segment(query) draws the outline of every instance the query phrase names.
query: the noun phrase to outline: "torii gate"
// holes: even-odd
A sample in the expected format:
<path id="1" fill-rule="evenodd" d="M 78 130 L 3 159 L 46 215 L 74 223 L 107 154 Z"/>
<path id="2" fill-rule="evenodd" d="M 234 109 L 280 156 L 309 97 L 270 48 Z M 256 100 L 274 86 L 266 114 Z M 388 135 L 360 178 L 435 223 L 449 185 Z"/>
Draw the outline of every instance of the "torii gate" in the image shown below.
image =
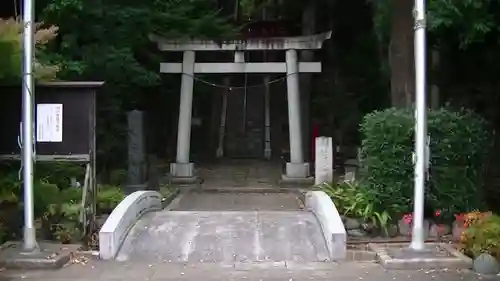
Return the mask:
<path id="1" fill-rule="evenodd" d="M 160 51 L 183 51 L 183 63 L 160 63 L 160 73 L 172 73 L 182 74 L 178 130 L 176 162 L 171 164 L 170 171 L 174 180 L 189 182 L 196 179 L 194 172 L 194 165 L 189 160 L 193 95 L 194 75 L 200 73 L 286 73 L 289 124 L 290 162 L 286 164 L 286 171 L 283 179 L 289 181 L 302 181 L 310 177 L 309 163 L 305 163 L 303 154 L 300 103 L 299 73 L 321 73 L 321 62 L 299 62 L 297 50 L 310 50 L 321 49 L 324 41 L 331 37 L 331 31 L 315 35 L 294 37 L 255 38 L 255 39 L 227 41 L 221 44 L 206 40 L 167 40 L 153 35 L 149 38 L 156 43 Z M 286 63 L 272 62 L 245 62 L 244 51 L 258 51 L 261 50 L 281 50 L 286 51 Z M 195 51 L 234 51 L 234 62 L 222 63 L 195 63 Z M 266 125 L 266 146 L 269 145 L 269 129 Z"/>

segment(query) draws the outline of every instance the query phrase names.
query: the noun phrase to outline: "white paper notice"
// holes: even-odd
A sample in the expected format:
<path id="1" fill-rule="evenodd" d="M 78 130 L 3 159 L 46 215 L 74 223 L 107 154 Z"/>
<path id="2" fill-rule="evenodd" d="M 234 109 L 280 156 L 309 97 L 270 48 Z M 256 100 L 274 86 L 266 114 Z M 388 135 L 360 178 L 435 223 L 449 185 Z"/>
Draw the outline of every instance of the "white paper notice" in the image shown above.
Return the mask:
<path id="1" fill-rule="evenodd" d="M 36 126 L 37 142 L 62 142 L 63 138 L 63 104 L 37 104 L 37 113 Z"/>

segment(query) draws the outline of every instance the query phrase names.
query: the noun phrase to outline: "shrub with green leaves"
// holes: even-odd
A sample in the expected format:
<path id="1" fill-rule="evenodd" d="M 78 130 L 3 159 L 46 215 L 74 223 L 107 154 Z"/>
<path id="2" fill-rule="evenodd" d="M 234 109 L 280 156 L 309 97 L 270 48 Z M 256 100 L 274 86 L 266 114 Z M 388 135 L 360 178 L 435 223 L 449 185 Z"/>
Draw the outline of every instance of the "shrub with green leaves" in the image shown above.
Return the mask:
<path id="1" fill-rule="evenodd" d="M 121 188 L 117 186 L 107 185 L 101 185 L 98 190 L 97 201 L 98 210 L 101 212 L 107 213 L 112 211 L 125 197 L 125 195 Z"/>
<path id="2" fill-rule="evenodd" d="M 426 191 L 426 204 L 431 208 L 444 210 L 443 214 L 451 217 L 457 213 L 483 208 L 481 191 L 485 161 L 490 142 L 486 124 L 484 120 L 475 114 L 467 110 L 454 111 L 446 108 L 428 111 L 428 133 L 430 137 L 431 178 Z M 361 131 L 363 136 L 362 147 L 362 166 L 363 188 L 367 188 L 374 192 L 376 210 L 387 210 L 392 214 L 399 214 L 411 211 L 413 196 L 413 187 L 414 171 L 412 157 L 414 149 L 414 111 L 410 109 L 401 109 L 391 108 L 386 110 L 373 112 L 365 116 L 361 126 Z"/>
<path id="3" fill-rule="evenodd" d="M 363 219 L 366 222 L 371 222 L 376 226 L 380 228 L 384 231 L 387 231 L 387 226 L 391 219 L 389 212 L 384 210 L 380 212 L 374 209 L 374 202 L 373 197 L 374 193 L 367 189 L 362 187 L 358 182 L 343 182 L 341 183 L 325 183 L 319 186 L 318 187 L 328 195 L 333 201 L 341 214 L 345 216 Z"/>

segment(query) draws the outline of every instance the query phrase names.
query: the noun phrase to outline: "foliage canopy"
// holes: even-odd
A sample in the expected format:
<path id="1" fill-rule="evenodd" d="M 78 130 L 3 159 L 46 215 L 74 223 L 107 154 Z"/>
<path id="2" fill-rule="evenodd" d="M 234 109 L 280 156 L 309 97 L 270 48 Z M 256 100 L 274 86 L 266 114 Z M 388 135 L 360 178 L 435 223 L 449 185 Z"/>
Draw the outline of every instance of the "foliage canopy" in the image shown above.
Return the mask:
<path id="1" fill-rule="evenodd" d="M 18 20 L 12 18 L 8 19 L 0 19 L 0 66 L 0 81 L 5 82 L 10 82 L 17 81 L 21 78 L 22 72 L 22 46 L 23 24 Z M 35 80 L 52 80 L 56 78 L 56 75 L 59 70 L 59 66 L 51 64 L 49 61 L 44 60 L 43 52 L 49 42 L 57 37 L 58 26 L 44 26 L 40 23 L 35 25 L 35 35 L 34 33 L 35 47 L 34 74 Z"/>

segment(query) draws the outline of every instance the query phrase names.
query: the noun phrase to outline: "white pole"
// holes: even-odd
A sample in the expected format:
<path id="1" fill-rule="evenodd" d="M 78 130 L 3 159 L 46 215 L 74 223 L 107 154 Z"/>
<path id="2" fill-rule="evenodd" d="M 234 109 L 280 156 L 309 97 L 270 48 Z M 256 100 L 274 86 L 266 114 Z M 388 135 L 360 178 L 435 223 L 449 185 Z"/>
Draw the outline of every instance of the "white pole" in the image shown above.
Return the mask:
<path id="1" fill-rule="evenodd" d="M 33 108 L 34 98 L 34 83 L 33 70 L 34 48 L 34 5 L 33 0 L 24 0 L 23 11 L 23 52 L 22 97 L 22 152 L 24 201 L 24 250 L 29 251 L 33 251 L 37 249 L 36 234 L 36 230 L 34 224 L 33 178 L 33 164 L 34 130 Z"/>
<path id="2" fill-rule="evenodd" d="M 414 182 L 414 204 L 413 225 L 412 240 L 410 248 L 414 250 L 424 250 L 424 240 L 423 216 L 424 212 L 424 191 L 427 155 L 426 154 L 427 127 L 426 86 L 426 21 L 425 12 L 426 14 L 425 0 L 415 0 L 414 8 L 415 26 L 415 51 L 415 93 L 416 97 L 415 126 L 415 145 Z"/>

